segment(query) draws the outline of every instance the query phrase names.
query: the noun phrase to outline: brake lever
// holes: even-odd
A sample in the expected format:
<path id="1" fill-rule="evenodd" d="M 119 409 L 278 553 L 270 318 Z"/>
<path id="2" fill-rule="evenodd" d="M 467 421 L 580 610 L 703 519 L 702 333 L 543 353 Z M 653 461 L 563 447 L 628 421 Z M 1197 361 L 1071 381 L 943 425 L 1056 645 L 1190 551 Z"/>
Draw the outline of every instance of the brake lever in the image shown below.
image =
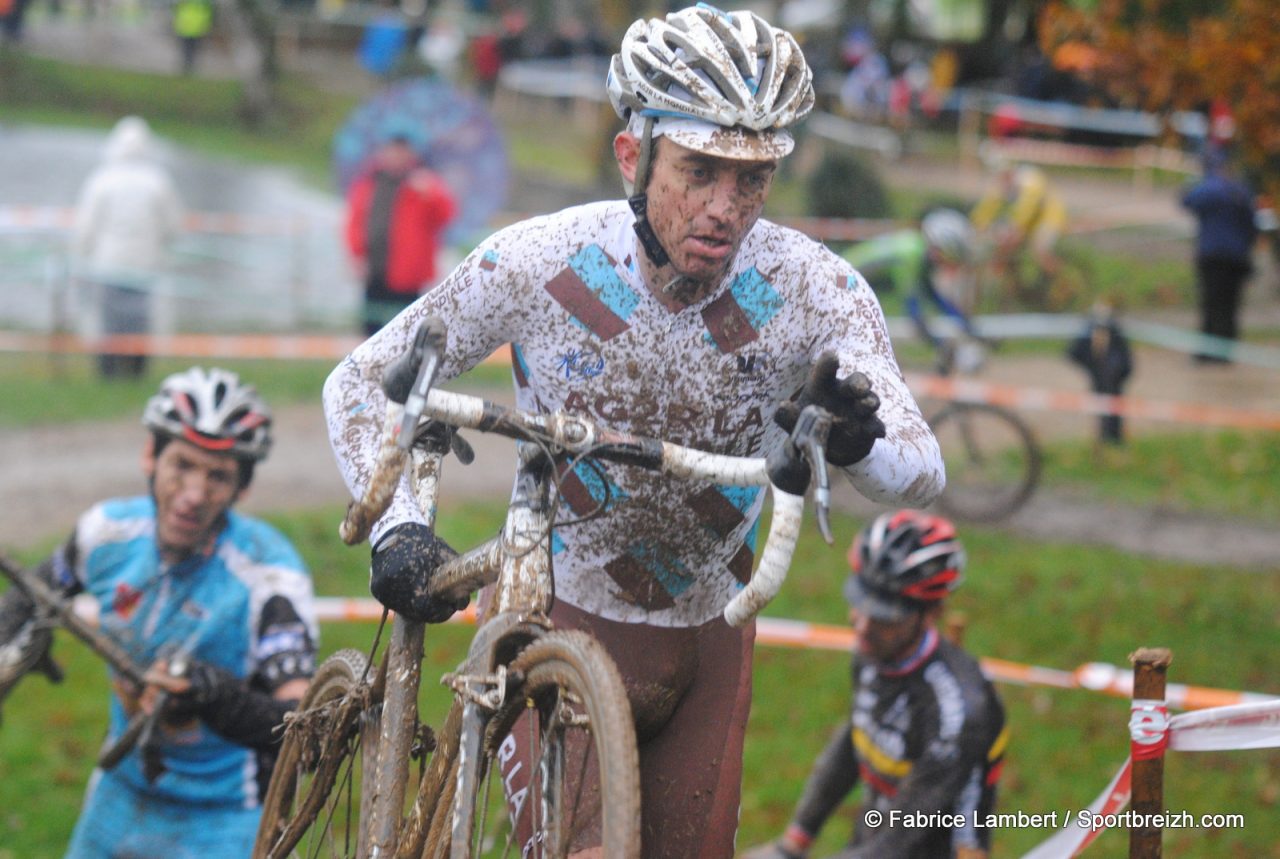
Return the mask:
<path id="1" fill-rule="evenodd" d="M 397 447 L 406 452 L 412 447 L 417 426 L 425 410 L 427 397 L 437 375 L 447 340 L 447 332 L 443 320 L 430 315 L 421 323 L 409 352 L 401 359 L 388 367 L 383 380 L 383 388 L 389 399 L 404 405 L 404 414 L 396 439 Z"/>
<path id="2" fill-rule="evenodd" d="M 801 411 L 790 437 L 790 443 L 809 462 L 814 482 L 814 499 L 817 522 L 821 534 L 829 546 L 835 542 L 830 526 L 829 515 L 831 499 L 825 447 L 832 424 L 831 413 L 819 406 L 810 404 Z"/>

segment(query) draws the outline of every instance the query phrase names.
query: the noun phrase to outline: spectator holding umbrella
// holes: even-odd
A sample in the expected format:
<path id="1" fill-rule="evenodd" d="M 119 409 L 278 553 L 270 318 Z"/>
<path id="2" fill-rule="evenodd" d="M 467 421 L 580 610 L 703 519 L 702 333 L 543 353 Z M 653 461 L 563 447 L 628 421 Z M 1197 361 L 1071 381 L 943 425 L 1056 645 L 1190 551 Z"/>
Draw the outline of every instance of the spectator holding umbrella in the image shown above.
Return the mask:
<path id="1" fill-rule="evenodd" d="M 354 182 L 348 193 L 348 210 L 345 238 L 365 288 L 364 334 L 373 334 L 435 282 L 440 235 L 456 214 L 457 207 L 452 193 L 441 178 L 422 164 L 406 131 L 393 128 L 373 156 L 371 168 Z"/>

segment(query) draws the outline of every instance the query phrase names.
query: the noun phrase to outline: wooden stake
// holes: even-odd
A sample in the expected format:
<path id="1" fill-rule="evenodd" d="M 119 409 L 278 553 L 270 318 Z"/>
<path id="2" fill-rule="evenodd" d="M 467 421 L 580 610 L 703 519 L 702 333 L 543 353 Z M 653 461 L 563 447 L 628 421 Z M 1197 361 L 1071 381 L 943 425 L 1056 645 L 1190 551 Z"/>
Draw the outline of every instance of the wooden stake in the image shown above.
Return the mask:
<path id="1" fill-rule="evenodd" d="M 1172 659 L 1171 652 L 1164 648 L 1142 648 L 1129 656 L 1134 669 L 1133 700 L 1165 702 L 1167 669 Z M 1151 820 L 1163 811 L 1163 755 L 1146 760 L 1133 760 L 1132 765 L 1132 780 L 1131 809 L 1142 820 Z M 1130 827 L 1129 859 L 1160 859 L 1162 855 L 1162 828 L 1154 825 L 1136 825 Z"/>

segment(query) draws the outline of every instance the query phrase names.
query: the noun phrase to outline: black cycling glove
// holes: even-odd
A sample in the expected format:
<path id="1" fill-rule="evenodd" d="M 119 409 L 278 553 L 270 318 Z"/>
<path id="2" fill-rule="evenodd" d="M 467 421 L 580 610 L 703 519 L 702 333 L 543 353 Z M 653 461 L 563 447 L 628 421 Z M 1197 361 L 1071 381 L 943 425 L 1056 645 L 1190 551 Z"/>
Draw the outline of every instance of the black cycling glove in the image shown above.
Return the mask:
<path id="1" fill-rule="evenodd" d="M 773 416 L 776 423 L 789 432 L 794 428 L 800 412 L 808 405 L 815 404 L 827 410 L 832 416 L 832 424 L 826 448 L 826 458 L 830 464 L 841 467 L 851 465 L 865 458 L 870 452 L 876 440 L 885 437 L 885 426 L 876 413 L 880 404 L 879 397 L 872 391 L 870 381 L 864 374 L 856 371 L 840 381 L 835 378 L 840 361 L 834 353 L 825 352 L 817 359 L 802 390 L 779 407 Z"/>
<path id="2" fill-rule="evenodd" d="M 373 548 L 371 571 L 370 592 L 386 607 L 411 620 L 430 623 L 442 622 L 467 605 L 470 597 L 464 596 L 459 601 L 441 600 L 429 595 L 428 588 L 432 575 L 441 564 L 458 555 L 425 524 L 408 522 L 398 525 L 387 531 Z"/>
<path id="3" fill-rule="evenodd" d="M 279 700 L 265 692 L 250 688 L 246 682 L 226 669 L 206 662 L 192 661 L 185 675 L 191 686 L 185 693 L 171 695 L 164 713 L 166 720 L 172 723 L 179 723 L 198 716 L 216 733 L 233 742 L 252 748 L 265 749 L 277 744 L 282 737 L 282 727 L 285 715 L 297 708 L 297 701 Z"/>

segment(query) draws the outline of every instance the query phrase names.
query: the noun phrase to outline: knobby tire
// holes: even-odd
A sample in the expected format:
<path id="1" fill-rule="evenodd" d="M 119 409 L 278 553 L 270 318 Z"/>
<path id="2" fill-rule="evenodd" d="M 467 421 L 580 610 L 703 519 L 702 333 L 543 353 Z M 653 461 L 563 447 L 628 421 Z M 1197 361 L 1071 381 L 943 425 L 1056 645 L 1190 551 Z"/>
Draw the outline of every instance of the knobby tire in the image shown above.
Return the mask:
<path id="1" fill-rule="evenodd" d="M 519 681 L 487 723 L 479 766 L 462 770 L 457 787 L 461 800 L 471 804 L 473 827 L 468 842 L 471 857 L 514 856 L 565 857 L 578 850 L 600 845 L 604 856 L 637 859 L 641 855 L 638 762 L 634 725 L 624 687 L 614 664 L 602 646 L 588 634 L 578 631 L 553 631 L 531 642 L 508 667 Z M 528 791 L 519 803 L 520 816 L 513 821 L 511 797 L 505 795 L 502 762 L 511 760 L 511 741 L 519 737 L 528 744 L 523 763 L 536 775 L 527 782 Z M 450 856 L 449 837 L 454 810 L 442 801 L 433 824 L 427 858 Z M 531 837 L 537 848 L 523 852 Z"/>
<path id="2" fill-rule="evenodd" d="M 336 652 L 321 664 L 296 712 L 299 722 L 287 728 L 264 802 L 254 853 L 255 859 L 277 859 L 294 856 L 355 856 L 360 835 L 360 803 L 365 754 L 372 756 L 377 741 L 378 727 L 367 693 L 367 658 L 357 650 L 347 649 Z"/>

